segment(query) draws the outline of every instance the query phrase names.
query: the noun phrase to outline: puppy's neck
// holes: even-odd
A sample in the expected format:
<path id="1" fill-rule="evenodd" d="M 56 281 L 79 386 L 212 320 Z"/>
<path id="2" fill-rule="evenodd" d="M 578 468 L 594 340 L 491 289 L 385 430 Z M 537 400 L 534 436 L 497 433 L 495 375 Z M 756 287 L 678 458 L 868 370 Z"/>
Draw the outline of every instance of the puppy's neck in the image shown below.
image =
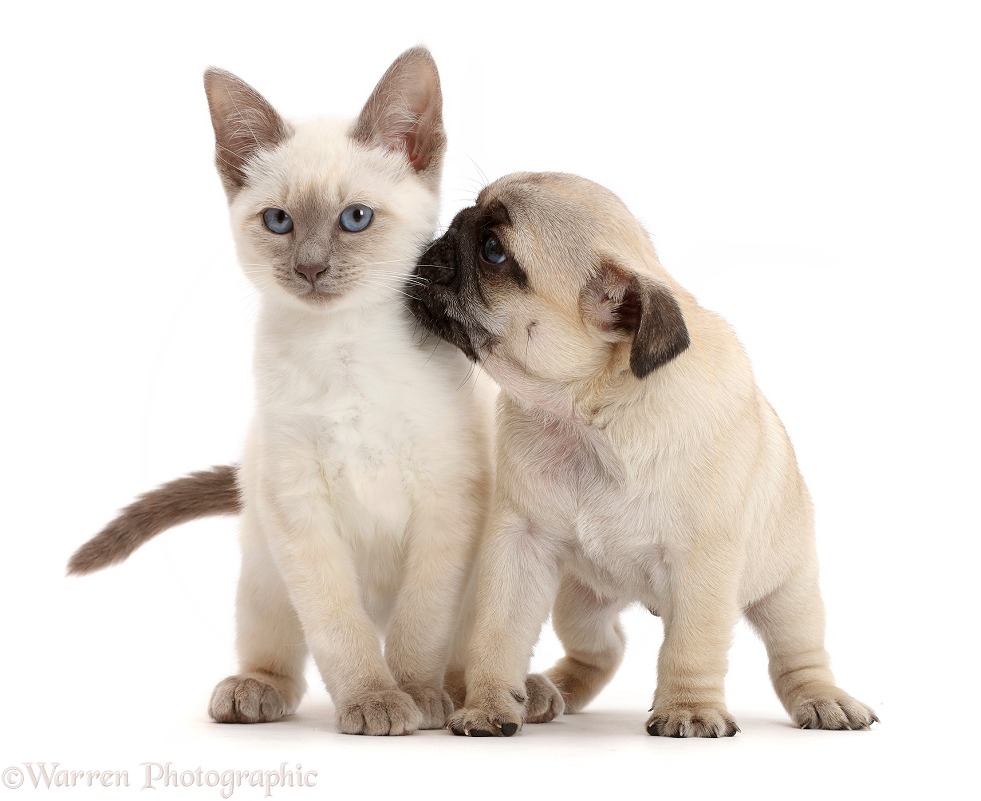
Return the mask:
<path id="1" fill-rule="evenodd" d="M 588 425 L 589 417 L 583 413 L 576 401 L 575 389 L 558 383 L 547 382 L 529 375 L 508 360 L 500 358 L 494 354 L 490 354 L 484 361 L 484 366 L 513 403 L 528 413 L 547 419 L 553 418 L 562 421 Z"/>

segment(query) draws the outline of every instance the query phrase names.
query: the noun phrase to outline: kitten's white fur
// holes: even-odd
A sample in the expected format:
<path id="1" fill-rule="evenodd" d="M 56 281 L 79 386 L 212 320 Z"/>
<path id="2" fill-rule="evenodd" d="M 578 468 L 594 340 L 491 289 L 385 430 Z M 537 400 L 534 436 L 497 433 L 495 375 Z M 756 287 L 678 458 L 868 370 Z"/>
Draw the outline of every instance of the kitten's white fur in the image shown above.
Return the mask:
<path id="1" fill-rule="evenodd" d="M 229 188 L 230 216 L 240 262 L 261 295 L 254 363 L 257 404 L 241 470 L 243 564 L 238 596 L 239 673 L 216 686 L 210 709 L 215 720 L 252 722 L 292 713 L 304 692 L 303 667 L 309 649 L 337 709 L 339 730 L 350 733 L 405 734 L 419 727 L 441 728 L 452 706 L 442 687 L 476 543 L 484 522 L 490 485 L 491 387 L 475 380 L 464 356 L 430 339 L 424 347 L 404 306 L 403 285 L 437 222 L 438 149 L 435 178 L 415 169 L 403 149 L 355 139 L 351 121 L 324 120 L 287 126 L 291 136 L 255 149 L 243 167 L 241 185 Z M 312 261 L 326 265 L 327 301 L 305 298 L 280 281 L 296 265 Z M 372 225 L 360 234 L 338 230 L 338 213 L 354 202 L 374 209 Z M 412 70 L 425 72 L 432 60 L 418 48 L 403 56 L 381 82 L 413 79 Z M 297 226 L 290 240 L 264 229 L 260 217 L 269 206 L 289 211 Z"/>

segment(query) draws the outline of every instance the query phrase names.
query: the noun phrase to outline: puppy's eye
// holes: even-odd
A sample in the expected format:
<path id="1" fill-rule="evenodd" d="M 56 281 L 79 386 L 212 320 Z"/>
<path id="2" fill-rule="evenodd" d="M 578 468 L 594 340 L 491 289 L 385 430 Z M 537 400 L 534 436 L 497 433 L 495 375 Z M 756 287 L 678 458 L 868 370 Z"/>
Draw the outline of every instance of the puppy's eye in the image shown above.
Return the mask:
<path id="1" fill-rule="evenodd" d="M 373 210 L 369 207 L 363 204 L 358 203 L 347 207 L 341 213 L 339 220 L 340 227 L 346 231 L 354 233 L 360 232 L 366 229 L 370 224 L 373 218 Z"/>
<path id="2" fill-rule="evenodd" d="M 285 234 L 290 232 L 293 228 L 293 221 L 289 214 L 282 209 L 276 208 L 268 208 L 263 212 L 262 217 L 263 223 L 268 230 L 276 234 Z"/>
<path id="3" fill-rule="evenodd" d="M 502 245 L 496 236 L 491 235 L 483 240 L 480 253 L 482 260 L 492 265 L 498 266 L 504 263 L 508 257 Z"/>

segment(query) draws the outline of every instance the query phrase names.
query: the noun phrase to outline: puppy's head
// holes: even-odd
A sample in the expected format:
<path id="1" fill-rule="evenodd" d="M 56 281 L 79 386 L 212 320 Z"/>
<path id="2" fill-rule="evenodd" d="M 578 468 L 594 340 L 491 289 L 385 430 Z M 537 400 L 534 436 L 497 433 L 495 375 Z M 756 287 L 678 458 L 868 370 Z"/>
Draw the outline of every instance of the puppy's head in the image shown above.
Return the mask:
<path id="1" fill-rule="evenodd" d="M 629 371 L 640 380 L 682 353 L 690 342 L 682 312 L 644 229 L 615 196 L 603 187 L 572 175 L 548 173 L 522 173 L 504 177 L 483 189 L 474 205 L 458 213 L 448 230 L 421 257 L 415 274 L 425 280 L 414 291 L 413 312 L 428 329 L 463 350 L 471 359 L 481 362 L 504 389 L 534 385 L 540 392 Z"/>

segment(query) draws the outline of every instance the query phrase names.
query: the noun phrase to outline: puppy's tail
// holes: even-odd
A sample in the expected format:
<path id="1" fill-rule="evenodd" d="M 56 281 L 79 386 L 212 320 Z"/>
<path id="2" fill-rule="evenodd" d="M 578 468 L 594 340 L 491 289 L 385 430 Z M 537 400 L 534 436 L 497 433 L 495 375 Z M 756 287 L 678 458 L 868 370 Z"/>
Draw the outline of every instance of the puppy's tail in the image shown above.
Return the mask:
<path id="1" fill-rule="evenodd" d="M 68 562 L 68 575 L 87 574 L 122 561 L 141 545 L 164 530 L 201 517 L 237 514 L 241 508 L 237 479 L 237 465 L 224 465 L 178 478 L 142 495 L 127 507 L 98 534 L 78 549 Z"/>

